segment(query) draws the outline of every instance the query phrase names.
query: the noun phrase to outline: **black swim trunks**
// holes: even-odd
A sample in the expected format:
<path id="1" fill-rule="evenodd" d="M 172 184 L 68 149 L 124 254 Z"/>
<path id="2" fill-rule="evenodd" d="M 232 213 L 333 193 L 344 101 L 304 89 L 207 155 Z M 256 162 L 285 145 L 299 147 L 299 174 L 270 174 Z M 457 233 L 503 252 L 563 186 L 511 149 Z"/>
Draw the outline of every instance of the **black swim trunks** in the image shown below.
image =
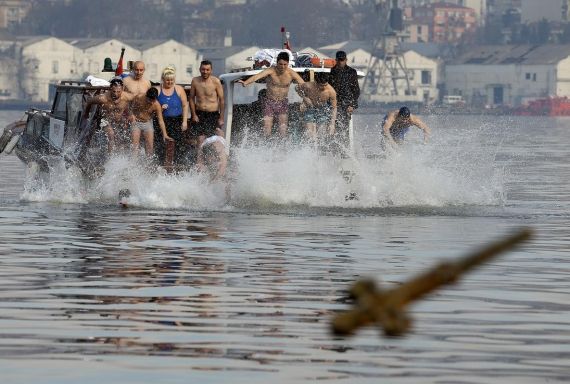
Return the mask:
<path id="1" fill-rule="evenodd" d="M 196 111 L 197 116 L 200 122 L 196 123 L 193 123 L 193 129 L 197 135 L 205 135 L 207 138 L 216 134 L 216 128 L 218 128 L 218 121 L 220 116 L 219 112 Z"/>

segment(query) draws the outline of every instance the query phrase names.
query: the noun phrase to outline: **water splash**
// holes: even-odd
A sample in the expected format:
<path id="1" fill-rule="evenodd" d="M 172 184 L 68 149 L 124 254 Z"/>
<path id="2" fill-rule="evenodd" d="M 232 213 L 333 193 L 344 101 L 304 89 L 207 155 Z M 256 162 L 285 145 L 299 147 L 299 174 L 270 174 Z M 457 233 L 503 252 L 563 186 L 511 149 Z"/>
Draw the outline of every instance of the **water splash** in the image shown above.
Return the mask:
<path id="1" fill-rule="evenodd" d="M 438 207 L 472 205 L 501 205 L 504 201 L 504 170 L 496 165 L 495 158 L 501 142 L 483 140 L 494 127 L 484 125 L 474 130 L 457 129 L 445 131 L 445 135 L 438 135 L 426 146 L 412 134 L 408 142 L 394 151 L 380 151 L 380 145 L 370 145 L 371 140 L 362 140 L 354 158 L 340 159 L 322 155 L 312 146 L 296 146 L 289 148 L 261 147 L 238 148 L 233 152 L 230 189 L 228 195 L 224 184 L 209 182 L 207 176 L 193 171 L 168 175 L 162 168 L 152 167 L 123 155 L 111 156 L 101 178 L 94 181 L 83 181 L 78 170 L 57 163 L 50 166 L 49 180 L 30 173 L 21 199 L 32 201 L 47 201 L 67 203 L 94 203 L 117 204 L 120 189 L 130 189 L 129 206 L 166 209 L 177 208 L 197 210 L 241 209 L 246 208 L 267 209 L 276 207 L 373 208 L 400 207 Z"/>

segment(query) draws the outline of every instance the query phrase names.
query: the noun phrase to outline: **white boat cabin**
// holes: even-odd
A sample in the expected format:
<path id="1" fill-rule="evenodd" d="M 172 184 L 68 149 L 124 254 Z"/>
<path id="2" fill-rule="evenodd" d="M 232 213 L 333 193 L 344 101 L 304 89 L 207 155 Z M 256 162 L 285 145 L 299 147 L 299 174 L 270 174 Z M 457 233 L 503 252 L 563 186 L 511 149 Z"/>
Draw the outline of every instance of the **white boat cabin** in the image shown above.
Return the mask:
<path id="1" fill-rule="evenodd" d="M 261 90 L 266 88 L 265 78 L 245 87 L 236 82 L 241 79 L 245 80 L 259 73 L 265 69 L 249 69 L 245 68 L 233 71 L 220 76 L 223 85 L 225 104 L 224 118 L 225 124 L 225 137 L 231 148 L 245 144 L 244 140 L 248 137 L 262 134 L 263 114 L 258 95 Z M 295 85 L 293 83 L 289 89 L 289 116 L 288 133 L 292 142 L 298 142 L 304 133 L 303 118 L 300 108 L 301 100 L 295 89 Z M 330 68 L 318 67 L 291 67 L 294 71 L 298 72 L 304 81 L 312 81 L 315 72 L 330 72 Z M 353 126 L 351 121 L 349 129 L 350 150 L 353 151 Z M 362 72 L 358 72 L 359 79 L 364 76 Z"/>

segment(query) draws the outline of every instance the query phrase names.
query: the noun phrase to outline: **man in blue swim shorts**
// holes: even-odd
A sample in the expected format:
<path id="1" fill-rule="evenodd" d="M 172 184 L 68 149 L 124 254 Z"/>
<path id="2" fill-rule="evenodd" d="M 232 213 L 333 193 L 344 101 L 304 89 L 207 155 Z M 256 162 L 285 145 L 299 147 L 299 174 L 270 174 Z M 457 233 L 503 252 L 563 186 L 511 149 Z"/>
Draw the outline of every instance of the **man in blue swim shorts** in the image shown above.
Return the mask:
<path id="1" fill-rule="evenodd" d="M 306 130 L 306 135 L 313 140 L 317 139 L 318 135 L 326 135 L 330 137 L 335 134 L 335 126 L 337 114 L 337 101 L 335 89 L 328 83 L 329 78 L 329 74 L 324 72 L 317 72 L 315 75 L 315 81 L 302 84 L 297 86 L 297 91 L 303 99 L 304 114 L 304 118 Z"/>

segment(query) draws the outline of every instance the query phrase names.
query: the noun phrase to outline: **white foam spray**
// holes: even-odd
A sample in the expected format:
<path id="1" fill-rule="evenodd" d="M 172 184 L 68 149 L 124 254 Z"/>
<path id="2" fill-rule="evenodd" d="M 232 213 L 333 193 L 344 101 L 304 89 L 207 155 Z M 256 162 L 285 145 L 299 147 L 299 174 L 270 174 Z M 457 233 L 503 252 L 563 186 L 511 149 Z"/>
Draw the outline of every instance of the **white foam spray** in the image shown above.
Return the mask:
<path id="1" fill-rule="evenodd" d="M 126 188 L 130 190 L 129 206 L 156 208 L 180 208 L 198 210 L 213 210 L 239 208 L 264 208 L 284 206 L 371 208 L 422 206 L 436 207 L 470 205 L 498 205 L 503 203 L 503 170 L 495 166 L 494 157 L 498 147 L 480 146 L 478 136 L 481 131 L 452 132 L 448 135 L 434 138 L 429 144 L 423 145 L 413 137 L 395 151 L 384 152 L 378 148 L 372 158 L 360 148 L 356 148 L 357 156 L 342 160 L 321 154 L 312 146 L 297 146 L 284 150 L 271 147 L 236 148 L 232 155 L 233 162 L 229 200 L 224 186 L 219 183 L 210 183 L 207 176 L 193 171 L 168 175 L 162 168 L 150 167 L 127 156 L 116 155 L 110 158 L 100 179 L 93 181 L 83 181 L 77 169 L 64 167 L 63 163 L 52 165 L 48 180 L 29 175 L 22 198 L 31 201 L 52 201 L 66 203 L 92 203 L 117 204 L 119 191 Z"/>

